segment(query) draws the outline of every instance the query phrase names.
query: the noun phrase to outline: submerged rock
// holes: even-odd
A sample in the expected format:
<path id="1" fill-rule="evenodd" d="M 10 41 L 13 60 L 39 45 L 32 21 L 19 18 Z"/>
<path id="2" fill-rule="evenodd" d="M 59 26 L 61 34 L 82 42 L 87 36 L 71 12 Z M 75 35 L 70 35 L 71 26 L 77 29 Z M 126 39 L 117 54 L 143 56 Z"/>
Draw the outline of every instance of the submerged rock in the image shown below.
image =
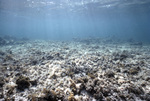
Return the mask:
<path id="1" fill-rule="evenodd" d="M 16 80 L 17 88 L 18 90 L 23 91 L 27 88 L 29 88 L 30 84 L 29 79 L 28 77 L 21 76 Z"/>

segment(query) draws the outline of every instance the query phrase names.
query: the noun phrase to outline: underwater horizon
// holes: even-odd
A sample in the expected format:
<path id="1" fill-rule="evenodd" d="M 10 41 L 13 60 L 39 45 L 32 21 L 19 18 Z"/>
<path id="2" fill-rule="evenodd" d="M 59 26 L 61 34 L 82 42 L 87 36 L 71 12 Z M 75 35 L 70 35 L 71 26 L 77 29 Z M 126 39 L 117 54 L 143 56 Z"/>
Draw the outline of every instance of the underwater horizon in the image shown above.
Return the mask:
<path id="1" fill-rule="evenodd" d="M 104 37 L 113 36 L 117 37 L 121 39 L 128 39 L 133 38 L 142 41 L 148 41 L 149 43 L 150 37 L 150 19 L 149 21 L 150 15 L 150 1 L 148 0 L 140 1 L 142 0 L 123 0 L 125 1 L 117 0 L 104 0 L 106 1 L 100 0 L 62 0 L 23 0 L 0 0 L 0 34 L 13 36 L 20 37 L 26 37 L 30 39 L 41 39 L 64 40 L 72 40 L 72 38 L 100 37 Z"/>

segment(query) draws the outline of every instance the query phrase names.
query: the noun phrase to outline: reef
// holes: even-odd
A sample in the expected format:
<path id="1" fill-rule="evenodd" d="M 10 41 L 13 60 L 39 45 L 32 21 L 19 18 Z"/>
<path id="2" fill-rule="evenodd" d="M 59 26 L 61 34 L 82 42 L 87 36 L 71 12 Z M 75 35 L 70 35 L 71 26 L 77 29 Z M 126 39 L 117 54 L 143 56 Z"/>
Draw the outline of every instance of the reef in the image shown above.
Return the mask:
<path id="1" fill-rule="evenodd" d="M 94 39 L 90 38 L 84 39 L 74 39 L 74 41 L 56 41 L 34 40 L 33 41 L 23 38 L 26 42 L 22 44 L 6 44 L 1 46 L 0 53 L 0 100 L 9 101 L 13 100 L 18 101 L 22 100 L 23 101 L 149 101 L 150 99 L 150 50 L 150 45 L 142 43 L 142 47 L 134 47 L 138 45 L 132 45 L 129 43 L 124 43 L 119 41 L 115 41 L 110 38 L 103 39 L 101 38 Z"/>

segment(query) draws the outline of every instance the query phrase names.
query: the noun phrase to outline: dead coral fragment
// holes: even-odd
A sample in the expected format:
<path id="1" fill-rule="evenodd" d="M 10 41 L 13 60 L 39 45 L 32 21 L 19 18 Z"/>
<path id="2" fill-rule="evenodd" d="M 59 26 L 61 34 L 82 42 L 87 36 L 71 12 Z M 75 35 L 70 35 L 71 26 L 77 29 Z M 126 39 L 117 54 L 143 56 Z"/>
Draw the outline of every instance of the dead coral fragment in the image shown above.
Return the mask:
<path id="1" fill-rule="evenodd" d="M 120 61 L 127 59 L 125 58 L 129 58 L 133 57 L 129 51 L 125 50 L 121 52 L 116 53 L 118 52 L 115 52 L 112 54 L 114 57 L 115 62 L 117 60 L 122 60 Z"/>
<path id="2" fill-rule="evenodd" d="M 30 84 L 31 82 L 32 86 L 36 86 L 37 85 L 37 81 L 35 80 L 30 80 Z"/>
<path id="3" fill-rule="evenodd" d="M 59 88 L 58 87 L 55 91 L 55 92 L 57 96 L 57 100 L 60 99 L 58 100 L 62 100 L 64 96 L 64 91 Z"/>
<path id="4" fill-rule="evenodd" d="M 95 92 L 94 91 L 94 86 L 95 86 L 94 82 L 90 79 L 89 79 L 85 86 L 86 90 L 87 91 L 91 93 Z"/>
<path id="5" fill-rule="evenodd" d="M 5 56 L 4 61 L 13 60 L 14 60 L 12 55 L 10 54 L 9 54 Z"/>
<path id="6" fill-rule="evenodd" d="M 99 99 L 101 101 L 103 99 L 103 95 L 100 91 L 99 93 L 95 93 L 94 96 L 94 98 Z"/>
<path id="7" fill-rule="evenodd" d="M 53 79 L 56 79 L 57 75 L 55 73 L 49 78 Z"/>
<path id="8" fill-rule="evenodd" d="M 55 91 L 51 90 L 47 90 L 45 87 L 42 92 L 44 95 L 43 95 L 39 97 L 38 92 L 37 94 L 33 94 L 29 95 L 29 98 L 31 98 L 31 101 L 58 101 L 57 98 L 57 93 L 56 95 Z"/>
<path id="9" fill-rule="evenodd" d="M 131 68 L 129 72 L 129 73 L 133 75 L 138 74 L 138 73 L 140 70 L 140 68 L 139 67 L 135 68 L 136 67 L 132 68 Z"/>
<path id="10" fill-rule="evenodd" d="M 23 91 L 25 90 L 23 89 L 29 88 L 30 84 L 29 79 L 28 77 L 21 76 L 16 80 L 17 88 L 18 90 Z"/>
<path id="11" fill-rule="evenodd" d="M 14 90 L 16 86 L 16 84 L 12 82 L 10 82 L 10 83 L 6 85 L 6 89 L 7 89 L 6 93 L 7 97 L 11 97 L 9 96 L 14 93 Z"/>
<path id="12" fill-rule="evenodd" d="M 46 89 L 45 90 L 44 88 L 43 93 L 46 95 L 39 100 L 52 101 L 57 101 L 56 97 L 58 96 L 56 95 L 55 91 L 52 90 L 50 91 Z"/>
<path id="13" fill-rule="evenodd" d="M 105 75 L 105 76 L 109 78 L 114 77 L 115 73 L 112 71 L 110 70 L 106 72 Z"/>
<path id="14" fill-rule="evenodd" d="M 72 95 L 71 93 L 69 97 L 68 96 L 68 101 L 77 101 L 74 97 L 73 93 Z"/>
<path id="15" fill-rule="evenodd" d="M 0 55 L 3 55 L 1 56 L 5 55 L 5 52 L 4 52 L 0 50 Z"/>
<path id="16" fill-rule="evenodd" d="M 27 97 L 30 99 L 32 100 L 30 101 L 38 101 L 38 94 L 32 94 Z"/>
<path id="17" fill-rule="evenodd" d="M 142 88 L 143 87 L 139 87 L 132 85 L 128 87 L 127 88 L 130 93 L 133 93 L 137 95 L 144 94 L 144 92 Z"/>
<path id="18" fill-rule="evenodd" d="M 94 74 L 90 73 L 88 73 L 88 76 L 92 79 L 96 78 L 96 76 Z"/>
<path id="19" fill-rule="evenodd" d="M 4 78 L 2 77 L 0 77 L 0 89 L 4 84 Z"/>
<path id="20" fill-rule="evenodd" d="M 76 93 L 77 93 L 77 90 L 75 82 L 71 79 L 70 78 L 71 85 L 70 86 L 73 92 Z"/>

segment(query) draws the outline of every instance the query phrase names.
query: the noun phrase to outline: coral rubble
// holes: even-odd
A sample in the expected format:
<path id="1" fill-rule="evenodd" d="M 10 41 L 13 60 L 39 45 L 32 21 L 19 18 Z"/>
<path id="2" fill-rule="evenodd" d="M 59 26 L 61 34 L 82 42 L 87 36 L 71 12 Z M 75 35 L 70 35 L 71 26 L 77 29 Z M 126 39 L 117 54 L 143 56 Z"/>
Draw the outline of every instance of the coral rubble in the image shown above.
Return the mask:
<path id="1" fill-rule="evenodd" d="M 134 45 L 123 43 L 117 43 L 110 39 L 101 39 L 101 40 L 97 38 L 96 40 L 92 39 L 75 39 L 75 41 L 68 42 L 54 41 L 47 41 L 41 40 L 29 41 L 25 39 L 27 41 L 23 45 L 19 44 L 13 44 L 2 45 L 2 48 L 0 50 L 0 100 L 7 100 L 5 101 L 13 100 L 17 101 L 21 100 L 26 101 L 149 101 L 150 99 L 150 53 L 149 55 L 150 46 L 142 44 L 142 48 L 140 47 L 132 47 L 139 44 Z M 5 40 L 1 40 L 0 45 L 3 41 Z"/>

